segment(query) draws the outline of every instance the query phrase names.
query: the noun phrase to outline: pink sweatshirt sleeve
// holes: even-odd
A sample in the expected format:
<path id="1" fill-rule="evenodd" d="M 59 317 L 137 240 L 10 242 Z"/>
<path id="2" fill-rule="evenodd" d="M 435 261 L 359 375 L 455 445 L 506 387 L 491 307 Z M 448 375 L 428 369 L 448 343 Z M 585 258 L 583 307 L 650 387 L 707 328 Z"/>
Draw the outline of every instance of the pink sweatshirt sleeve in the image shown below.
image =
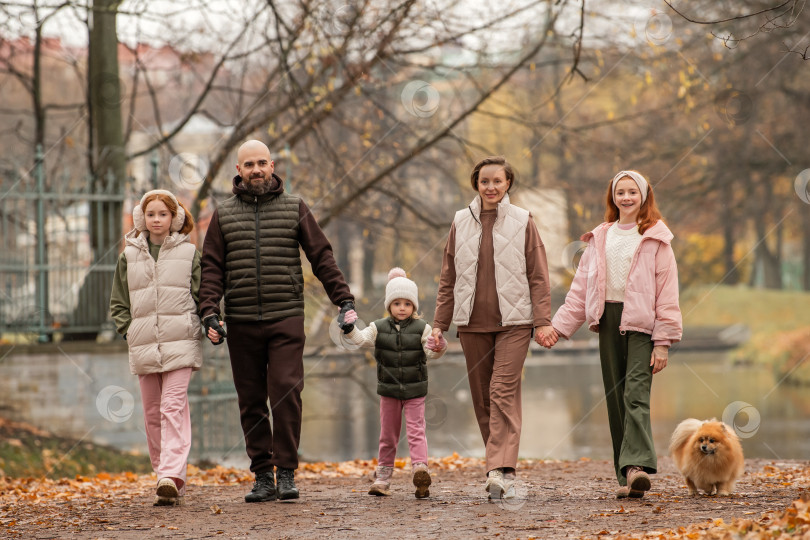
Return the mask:
<path id="1" fill-rule="evenodd" d="M 595 248 L 589 244 L 581 258 L 573 281 L 564 303 L 558 310 L 552 320 L 552 326 L 559 334 L 568 339 L 573 335 L 586 320 L 586 296 L 588 267 L 590 267 L 592 253 Z"/>
<path id="2" fill-rule="evenodd" d="M 662 244 L 656 254 L 656 290 L 655 321 L 653 326 L 652 339 L 657 346 L 668 340 L 671 344 L 680 341 L 682 336 L 682 316 L 679 305 L 678 272 L 673 250 L 669 244 Z"/>

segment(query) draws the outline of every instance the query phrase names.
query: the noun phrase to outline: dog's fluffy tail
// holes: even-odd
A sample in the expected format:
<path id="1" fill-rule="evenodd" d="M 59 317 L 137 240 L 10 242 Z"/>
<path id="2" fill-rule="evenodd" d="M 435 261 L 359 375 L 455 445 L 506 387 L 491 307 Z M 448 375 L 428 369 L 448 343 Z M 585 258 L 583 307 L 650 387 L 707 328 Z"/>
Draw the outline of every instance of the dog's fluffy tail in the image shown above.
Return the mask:
<path id="1" fill-rule="evenodd" d="M 671 438 L 669 448 L 669 453 L 674 454 L 675 450 L 685 444 L 689 437 L 697 431 L 698 431 L 703 423 L 703 421 L 693 418 L 689 418 L 682 421 L 676 428 Z"/>

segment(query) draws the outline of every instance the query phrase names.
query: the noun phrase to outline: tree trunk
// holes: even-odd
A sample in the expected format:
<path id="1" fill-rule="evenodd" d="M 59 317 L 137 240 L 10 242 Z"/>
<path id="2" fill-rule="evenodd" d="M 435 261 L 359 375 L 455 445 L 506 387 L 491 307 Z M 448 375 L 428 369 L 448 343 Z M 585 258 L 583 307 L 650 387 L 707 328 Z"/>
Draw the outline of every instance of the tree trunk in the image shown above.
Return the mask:
<path id="1" fill-rule="evenodd" d="M 736 222 L 732 217 L 731 204 L 727 203 L 723 205 L 723 233 L 724 243 L 723 247 L 724 277 L 723 283 L 729 285 L 736 285 L 739 281 L 739 273 L 734 258 L 735 228 Z"/>
<path id="2" fill-rule="evenodd" d="M 801 230 L 802 240 L 802 285 L 804 290 L 810 291 L 810 212 L 804 202 L 800 201 L 796 203 L 801 205 L 800 211 L 802 228 Z"/>
<path id="3" fill-rule="evenodd" d="M 90 137 L 88 159 L 90 171 L 94 178 L 94 191 L 98 194 L 117 195 L 122 193 L 125 187 L 126 159 L 123 143 L 123 131 L 121 113 L 121 92 L 119 74 L 117 28 L 116 19 L 119 0 L 94 0 L 88 19 L 89 33 L 88 58 L 89 129 Z M 113 274 L 111 270 L 117 261 L 122 234 L 122 204 L 117 201 L 92 201 L 90 205 L 90 235 L 93 263 L 80 289 L 78 303 L 73 319 L 76 326 L 93 325 L 104 320 L 108 307 Z M 73 336 L 78 339 L 94 337 L 94 332 Z"/>
<path id="4" fill-rule="evenodd" d="M 364 238 L 363 249 L 363 277 L 362 275 L 363 290 L 367 296 L 372 293 L 374 284 L 373 279 L 374 264 L 376 252 L 376 241 L 375 234 L 372 229 L 368 229 L 368 235 Z"/>
<path id="5" fill-rule="evenodd" d="M 782 289 L 781 262 L 781 246 L 782 228 L 781 224 L 777 227 L 776 231 L 777 238 L 776 247 L 773 251 L 768 247 L 766 235 L 765 226 L 762 220 L 757 220 L 756 225 L 758 244 L 756 250 L 756 258 L 763 273 L 763 287 L 770 289 Z"/>

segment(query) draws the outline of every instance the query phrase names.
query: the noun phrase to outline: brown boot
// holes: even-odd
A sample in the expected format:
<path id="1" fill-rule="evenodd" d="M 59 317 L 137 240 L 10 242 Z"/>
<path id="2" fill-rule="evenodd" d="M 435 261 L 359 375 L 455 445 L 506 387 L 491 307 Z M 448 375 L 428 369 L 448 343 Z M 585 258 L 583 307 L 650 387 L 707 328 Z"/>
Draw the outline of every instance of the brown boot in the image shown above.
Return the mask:
<path id="1" fill-rule="evenodd" d="M 367 494 L 379 496 L 390 496 L 390 481 L 393 474 L 393 467 L 389 466 L 378 466 L 375 471 L 374 476 L 375 479 Z"/>
<path id="2" fill-rule="evenodd" d="M 419 499 L 428 497 L 430 495 L 429 488 L 432 482 L 428 468 L 426 464 L 421 462 L 413 465 L 413 476 L 412 478 L 413 484 L 416 488 L 415 493 L 415 497 Z"/>
<path id="3" fill-rule="evenodd" d="M 651 484 L 649 476 L 641 467 L 633 466 L 627 468 L 626 473 L 627 485 L 631 491 L 640 491 L 642 492 L 650 490 Z"/>

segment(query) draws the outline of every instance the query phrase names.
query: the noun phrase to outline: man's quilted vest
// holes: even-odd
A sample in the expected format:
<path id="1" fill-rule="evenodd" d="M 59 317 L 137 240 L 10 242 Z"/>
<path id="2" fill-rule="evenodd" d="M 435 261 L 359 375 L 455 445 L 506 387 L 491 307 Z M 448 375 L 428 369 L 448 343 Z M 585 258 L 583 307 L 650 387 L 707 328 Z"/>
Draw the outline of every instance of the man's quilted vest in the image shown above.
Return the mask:
<path id="1" fill-rule="evenodd" d="M 219 222 L 226 248 L 225 271 L 225 322 L 273 321 L 304 315 L 303 276 L 299 247 L 299 198 L 285 193 L 277 195 L 258 197 L 251 195 L 238 195 L 230 198 L 218 208 Z"/>
<path id="2" fill-rule="evenodd" d="M 502 327 L 534 323 L 528 280 L 526 273 L 525 240 L 526 229 L 530 216 L 528 211 L 511 204 L 506 193 L 497 207 L 497 216 L 493 228 L 493 239 L 496 291 L 497 289 Z M 482 227 L 480 219 L 481 199 L 477 195 L 468 208 L 458 211 L 454 217 L 455 233 L 455 258 L 456 281 L 454 287 L 454 310 L 452 322 L 459 326 L 468 326 L 474 301 Z"/>
<path id="3" fill-rule="evenodd" d="M 131 322 L 127 332 L 130 369 L 133 374 L 142 375 L 165 372 L 188 367 L 199 369 L 202 362 L 201 340 L 202 332 L 196 304 L 190 290 L 195 246 L 188 241 L 188 235 L 175 233 L 165 238 L 156 261 L 151 257 L 145 234 L 136 236 L 131 232 L 126 235 L 125 253 L 127 264 L 127 279 L 130 301 Z"/>
<path id="4" fill-rule="evenodd" d="M 377 393 L 382 396 L 403 400 L 427 396 L 428 384 L 426 358 L 421 339 L 427 323 L 422 319 L 409 319 L 400 323 L 399 331 L 390 317 L 373 322 L 378 331 L 375 343 L 375 357 L 377 361 Z"/>

